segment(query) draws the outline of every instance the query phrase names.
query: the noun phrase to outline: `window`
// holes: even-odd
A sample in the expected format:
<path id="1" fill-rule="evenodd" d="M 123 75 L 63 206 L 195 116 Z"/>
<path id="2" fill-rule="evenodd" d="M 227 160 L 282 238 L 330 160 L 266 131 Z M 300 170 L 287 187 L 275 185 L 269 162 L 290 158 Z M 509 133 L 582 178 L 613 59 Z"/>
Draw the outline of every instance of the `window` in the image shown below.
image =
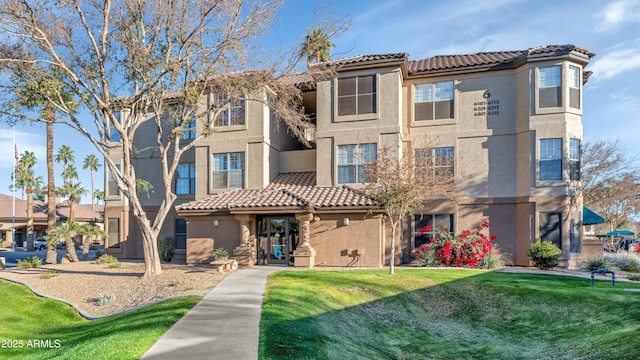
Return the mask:
<path id="1" fill-rule="evenodd" d="M 120 190 L 118 186 L 117 185 L 112 173 L 109 170 L 108 177 L 107 196 L 119 196 L 120 194 Z M 116 163 L 116 167 L 119 171 L 120 169 L 120 165 Z"/>
<path id="2" fill-rule="evenodd" d="M 562 106 L 561 66 L 551 66 L 549 67 L 543 67 L 539 68 L 538 88 L 539 94 L 539 108 L 554 107 L 558 107 Z"/>
<path id="3" fill-rule="evenodd" d="M 107 218 L 108 235 L 107 242 L 107 247 L 111 249 L 116 248 L 120 248 L 120 223 L 119 218 Z"/>
<path id="4" fill-rule="evenodd" d="M 241 125 L 245 125 L 245 102 L 244 98 L 229 100 L 228 95 L 223 93 L 216 93 L 214 96 L 214 104 L 218 104 L 223 108 L 218 114 L 214 122 L 214 127 L 219 127 Z"/>
<path id="5" fill-rule="evenodd" d="M 121 140 L 121 136 L 119 132 L 113 127 L 109 127 L 109 141 L 114 142 L 120 142 Z M 114 116 L 116 117 L 116 121 L 121 124 L 121 120 L 122 114 L 119 110 L 118 112 L 114 112 Z"/>
<path id="6" fill-rule="evenodd" d="M 368 143 L 366 144 L 358 144 L 342 145 L 338 146 L 338 183 L 356 183 L 368 181 L 365 175 L 364 164 L 369 163 L 376 160 L 377 156 L 377 143 Z"/>
<path id="7" fill-rule="evenodd" d="M 540 139 L 540 146 L 539 169 L 539 180 L 562 180 L 562 139 Z"/>
<path id="8" fill-rule="evenodd" d="M 569 232 L 570 239 L 570 253 L 581 253 L 581 236 L 580 229 L 582 228 L 582 224 L 580 220 L 582 216 L 581 212 L 570 212 L 570 234 Z"/>
<path id="9" fill-rule="evenodd" d="M 581 83 L 580 78 L 580 68 L 573 66 L 569 66 L 569 106 L 573 108 L 580 109 L 580 87 Z"/>
<path id="10" fill-rule="evenodd" d="M 453 214 L 430 214 L 418 215 L 420 214 L 414 216 L 414 250 L 418 248 L 425 243 L 429 243 L 433 238 L 437 236 L 439 230 L 453 234 Z"/>
<path id="11" fill-rule="evenodd" d="M 338 79 L 338 116 L 376 113 L 376 75 L 370 75 L 368 76 L 363 76 Z"/>
<path id="12" fill-rule="evenodd" d="M 416 149 L 416 154 L 415 159 L 417 168 L 425 167 L 429 169 L 429 173 L 434 177 L 452 177 L 454 173 L 454 147 L 443 147 L 441 148 L 436 148 Z M 424 160 L 425 164 L 421 164 Z"/>
<path id="13" fill-rule="evenodd" d="M 179 163 L 177 169 L 177 177 L 175 191 L 176 195 L 189 194 L 195 194 L 195 163 Z"/>
<path id="14" fill-rule="evenodd" d="M 176 249 L 186 249 L 187 227 L 186 220 L 181 218 L 175 218 L 175 230 L 174 237 L 176 241 Z"/>
<path id="15" fill-rule="evenodd" d="M 183 131 L 180 138 L 183 140 L 194 139 L 196 136 L 196 123 L 195 119 L 192 119 L 188 121 L 190 122 L 185 123 L 183 127 Z M 178 126 L 180 122 L 177 118 L 176 121 L 176 126 Z"/>
<path id="16" fill-rule="evenodd" d="M 416 121 L 425 120 L 450 119 L 453 118 L 454 110 L 454 100 L 453 81 L 440 82 L 414 85 L 414 117 Z"/>
<path id="17" fill-rule="evenodd" d="M 562 213 L 558 212 L 539 212 L 539 236 L 542 241 L 550 241 L 562 249 L 561 226 L 561 219 Z"/>
<path id="18" fill-rule="evenodd" d="M 570 151 L 569 158 L 570 176 L 570 180 L 581 180 L 581 163 L 580 159 L 581 147 L 581 143 L 579 139 L 570 139 Z"/>
<path id="19" fill-rule="evenodd" d="M 244 153 L 226 153 L 222 154 L 213 154 L 213 188 L 243 188 L 244 184 Z"/>

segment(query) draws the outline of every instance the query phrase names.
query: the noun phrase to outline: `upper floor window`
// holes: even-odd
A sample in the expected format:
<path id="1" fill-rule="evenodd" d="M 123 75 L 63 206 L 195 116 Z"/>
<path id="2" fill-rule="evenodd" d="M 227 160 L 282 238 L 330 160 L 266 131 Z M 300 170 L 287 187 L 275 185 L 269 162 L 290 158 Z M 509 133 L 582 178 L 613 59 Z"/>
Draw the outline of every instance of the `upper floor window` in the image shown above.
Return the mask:
<path id="1" fill-rule="evenodd" d="M 569 66 L 569 106 L 573 108 L 580 109 L 580 87 L 581 83 L 580 78 L 580 68 L 573 66 Z"/>
<path id="2" fill-rule="evenodd" d="M 177 167 L 177 177 L 176 181 L 175 192 L 177 195 L 188 194 L 195 194 L 195 163 L 180 163 Z"/>
<path id="3" fill-rule="evenodd" d="M 562 106 L 562 95 L 561 66 L 556 66 L 542 67 L 538 69 L 538 80 L 539 102 L 539 108 L 552 107 L 558 107 Z"/>
<path id="4" fill-rule="evenodd" d="M 218 114 L 214 122 L 214 126 L 217 127 L 241 125 L 245 125 L 245 98 L 230 100 L 229 101 L 228 94 L 222 93 L 216 93 L 214 96 L 214 103 L 219 104 L 222 108 Z"/>
<path id="5" fill-rule="evenodd" d="M 562 180 L 562 139 L 557 138 L 555 139 L 541 139 L 540 142 L 539 169 L 539 180 Z"/>
<path id="6" fill-rule="evenodd" d="M 417 167 L 421 167 L 419 162 L 425 162 L 424 167 L 426 167 L 431 175 L 435 177 L 452 177 L 454 173 L 454 147 L 443 147 L 441 148 L 436 148 L 416 149 L 416 154 L 415 159 Z"/>
<path id="7" fill-rule="evenodd" d="M 184 124 L 183 128 L 183 132 L 181 134 L 181 139 L 183 140 L 194 139 L 196 136 L 196 123 L 195 119 L 190 120 Z M 179 126 L 180 121 L 176 119 L 176 126 Z"/>
<path id="8" fill-rule="evenodd" d="M 365 172 L 364 165 L 374 161 L 377 159 L 377 143 L 367 143 L 365 144 L 356 144 L 342 145 L 338 146 L 338 183 L 356 183 L 368 181 Z"/>
<path id="9" fill-rule="evenodd" d="M 570 180 L 581 180 L 581 163 L 580 159 L 581 147 L 581 141 L 578 139 L 570 139 L 569 165 L 570 171 Z"/>
<path id="10" fill-rule="evenodd" d="M 338 116 L 376 113 L 376 76 L 373 75 L 344 78 L 338 79 Z"/>
<path id="11" fill-rule="evenodd" d="M 219 189 L 220 188 L 243 188 L 244 184 L 244 153 L 224 153 L 220 154 L 213 154 L 213 163 L 212 184 L 213 188 Z"/>
<path id="12" fill-rule="evenodd" d="M 109 141 L 114 142 L 120 142 L 121 140 L 121 136 L 119 132 L 113 127 L 110 127 L 108 137 L 109 135 Z M 120 111 L 116 111 L 118 112 L 114 112 L 114 116 L 115 116 L 118 123 L 121 123 L 122 112 Z"/>
<path id="13" fill-rule="evenodd" d="M 450 119 L 454 117 L 454 100 L 453 81 L 444 81 L 440 82 L 423 84 L 416 84 L 414 87 L 414 118 L 416 121 L 425 120 Z"/>
<path id="14" fill-rule="evenodd" d="M 120 190 L 116 183 L 116 182 L 110 170 L 108 173 L 107 196 L 119 196 L 120 194 Z M 120 170 L 120 164 L 115 165 L 118 170 Z"/>

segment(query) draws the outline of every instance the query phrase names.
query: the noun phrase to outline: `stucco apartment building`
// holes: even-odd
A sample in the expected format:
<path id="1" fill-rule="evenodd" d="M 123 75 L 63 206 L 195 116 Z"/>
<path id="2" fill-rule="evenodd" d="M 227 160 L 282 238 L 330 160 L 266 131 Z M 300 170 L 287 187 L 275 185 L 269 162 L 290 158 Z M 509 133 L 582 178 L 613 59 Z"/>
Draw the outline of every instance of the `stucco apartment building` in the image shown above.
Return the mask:
<path id="1" fill-rule="evenodd" d="M 455 202 L 447 199 L 425 199 L 423 212 L 403 222 L 403 236 L 396 250 L 397 262 L 410 263 L 412 251 L 435 234 L 427 226 L 458 233 L 488 220 L 502 250 L 510 255 L 515 265 L 529 265 L 526 250 L 538 238 L 554 241 L 563 251 L 561 266 L 576 267 L 580 265 L 582 246 L 582 198 L 580 194 L 582 89 L 590 74 L 584 70 L 594 53 L 572 45 L 554 45 L 521 50 L 432 57 L 411 61 L 406 53 L 355 56 L 316 66 L 331 66 L 336 69 L 334 77 L 315 81 L 305 74 L 282 80 L 301 84 L 305 111 L 315 117 L 315 134 L 311 134 L 313 147 L 307 148 L 276 125 L 269 108 L 256 101 L 231 102 L 212 135 L 198 141 L 194 149 L 182 158 L 178 177 L 172 185 L 179 199 L 162 232 L 176 237 L 179 249 L 177 259 L 192 264 L 210 261 L 210 251 L 221 246 L 237 256 L 241 263 L 287 264 L 302 267 L 325 266 L 382 266 L 389 263 L 390 232 L 382 216 L 370 210 L 373 203 L 358 190 L 364 180 L 362 165 L 376 157 L 383 147 L 436 159 L 434 166 L 456 173 L 460 197 Z M 108 183 L 104 224 L 109 234 L 106 251 L 122 258 L 142 258 L 141 238 L 127 204 L 105 174 Z M 137 173 L 152 174 L 155 166 L 152 159 L 136 160 Z M 149 213 L 161 200 L 153 196 L 147 202 Z M 211 94 L 201 102 L 204 107 L 220 95 Z M 147 178 L 155 187 L 163 186 L 151 177 Z"/>

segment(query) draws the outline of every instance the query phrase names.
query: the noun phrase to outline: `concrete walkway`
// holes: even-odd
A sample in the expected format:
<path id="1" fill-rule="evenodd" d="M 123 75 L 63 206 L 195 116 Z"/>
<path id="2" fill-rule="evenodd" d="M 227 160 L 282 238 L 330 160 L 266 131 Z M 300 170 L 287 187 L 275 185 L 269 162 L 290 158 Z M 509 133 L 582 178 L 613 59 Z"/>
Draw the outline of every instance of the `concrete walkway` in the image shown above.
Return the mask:
<path id="1" fill-rule="evenodd" d="M 192 360 L 203 359 L 249 359 L 254 360 L 258 358 L 259 325 L 267 277 L 273 272 L 283 268 L 275 266 L 255 266 L 255 267 L 238 271 L 227 276 L 221 282 L 181 319 L 170 328 L 140 359 L 188 359 Z"/>

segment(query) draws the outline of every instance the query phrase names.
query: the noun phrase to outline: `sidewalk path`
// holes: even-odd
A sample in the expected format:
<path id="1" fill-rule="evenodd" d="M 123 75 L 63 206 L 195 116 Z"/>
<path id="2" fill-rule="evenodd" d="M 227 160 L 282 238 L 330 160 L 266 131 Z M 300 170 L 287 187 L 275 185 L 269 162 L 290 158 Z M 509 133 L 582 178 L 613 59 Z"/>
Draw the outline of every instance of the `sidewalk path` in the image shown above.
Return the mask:
<path id="1" fill-rule="evenodd" d="M 258 356 L 259 326 L 263 300 L 268 275 L 283 268 L 274 266 L 255 266 L 255 267 L 238 271 L 227 276 L 221 282 L 181 319 L 170 328 L 141 358 L 150 360 L 163 359 L 232 359 L 236 360 L 247 359 L 256 360 Z"/>

